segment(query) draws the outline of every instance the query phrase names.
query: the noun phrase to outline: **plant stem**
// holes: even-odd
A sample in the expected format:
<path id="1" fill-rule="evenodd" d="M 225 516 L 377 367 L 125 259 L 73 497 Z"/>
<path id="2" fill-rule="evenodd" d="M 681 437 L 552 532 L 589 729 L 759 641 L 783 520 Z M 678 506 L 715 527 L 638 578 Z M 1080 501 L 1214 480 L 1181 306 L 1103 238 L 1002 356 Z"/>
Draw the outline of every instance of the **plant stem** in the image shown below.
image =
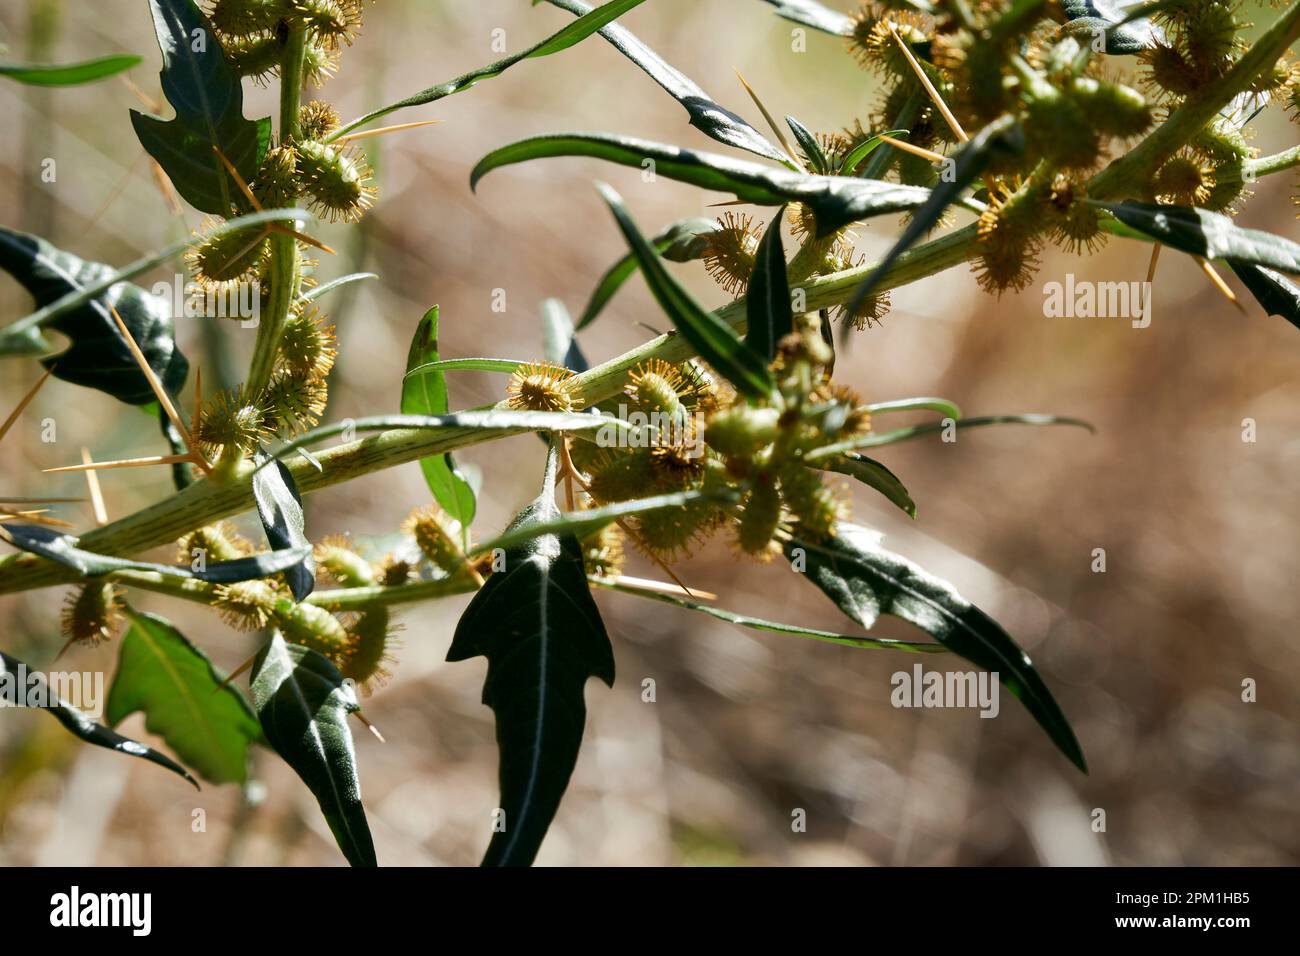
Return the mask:
<path id="1" fill-rule="evenodd" d="M 275 232 L 271 237 L 270 280 L 272 284 L 267 314 L 259 324 L 246 387 L 248 396 L 255 400 L 270 380 L 281 336 L 292 305 L 297 297 L 299 278 L 299 259 L 296 238 Z M 299 116 L 306 50 L 306 32 L 301 26 L 293 26 L 281 58 L 280 113 L 280 144 L 290 142 L 299 136 Z"/>
<path id="2" fill-rule="evenodd" d="M 200 480 L 167 499 L 104 526 L 90 530 L 79 539 L 80 548 L 111 555 L 131 555 L 174 541 L 192 530 L 250 509 L 254 504 L 249 476 L 255 465 L 241 461 L 227 481 Z M 319 452 L 320 471 L 301 458 L 286 463 L 300 491 L 304 494 L 388 468 L 503 436 L 502 430 L 486 431 L 465 426 L 436 429 L 392 429 Z M 678 363 L 694 356 L 692 348 L 682 337 L 672 331 L 577 376 L 573 384 L 584 408 L 620 393 L 631 369 L 652 358 Z M 976 226 L 972 224 L 902 254 L 881 279 L 880 291 L 902 286 L 945 270 L 974 257 L 978 251 Z M 77 573 L 64 566 L 26 553 L 0 558 L 0 594 L 78 580 Z M 879 266 L 875 262 L 813 279 L 799 287 L 804 289 L 809 312 L 846 302 L 866 277 Z M 743 298 L 718 309 L 716 314 L 734 329 L 744 331 L 747 310 Z"/>
<path id="3" fill-rule="evenodd" d="M 1256 178 L 1280 172 L 1300 165 L 1300 144 L 1284 151 L 1274 154 L 1247 161 L 1244 165 L 1248 174 L 1252 175 Z"/>
<path id="4" fill-rule="evenodd" d="M 1136 195 L 1166 160 L 1196 135 L 1233 97 L 1247 89 L 1253 80 L 1277 61 L 1300 35 L 1300 4 L 1296 4 L 1283 13 L 1226 74 L 1191 96 L 1137 146 L 1114 161 L 1092 179 L 1088 185 L 1088 196 L 1099 199 L 1120 198 Z"/>

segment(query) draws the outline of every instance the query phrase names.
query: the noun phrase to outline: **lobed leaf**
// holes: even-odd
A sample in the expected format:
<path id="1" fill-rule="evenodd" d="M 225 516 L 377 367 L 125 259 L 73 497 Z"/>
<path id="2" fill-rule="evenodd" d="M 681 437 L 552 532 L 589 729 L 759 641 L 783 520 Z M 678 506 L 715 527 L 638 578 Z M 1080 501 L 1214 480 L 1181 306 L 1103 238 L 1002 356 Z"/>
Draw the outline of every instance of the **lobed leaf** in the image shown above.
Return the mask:
<path id="1" fill-rule="evenodd" d="M 495 828 L 482 864 L 496 866 L 528 865 L 533 861 L 560 803 L 580 750 L 585 720 L 584 686 L 593 675 L 612 687 L 615 667 L 612 650 L 586 579 L 581 546 L 573 535 L 548 534 L 532 538 L 505 552 L 505 569 L 491 575 L 469 604 L 457 626 L 446 660 L 454 662 L 481 655 L 488 659 L 488 671 L 481 700 L 495 712 L 500 764 L 502 828 Z M 558 515 L 554 494 L 557 454 L 551 449 L 541 495 L 513 520 L 512 531 L 555 519 Z"/>
<path id="2" fill-rule="evenodd" d="M 147 730 L 162 737 L 173 750 L 202 777 L 216 784 L 247 781 L 247 747 L 261 738 L 261 728 L 245 697 L 216 670 L 206 656 L 164 618 L 127 608 L 132 625 L 120 644 L 118 669 L 109 693 L 105 718 L 110 725 L 116 725 L 132 713 L 143 711 Z"/>

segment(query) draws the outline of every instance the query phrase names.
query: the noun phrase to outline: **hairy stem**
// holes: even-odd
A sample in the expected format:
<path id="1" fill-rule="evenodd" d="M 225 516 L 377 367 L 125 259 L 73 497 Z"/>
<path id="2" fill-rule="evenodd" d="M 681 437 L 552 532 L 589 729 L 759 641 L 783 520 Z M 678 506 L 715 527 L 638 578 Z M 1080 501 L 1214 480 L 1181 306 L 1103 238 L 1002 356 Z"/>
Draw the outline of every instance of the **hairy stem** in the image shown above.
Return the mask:
<path id="1" fill-rule="evenodd" d="M 297 292 L 299 281 L 299 259 L 296 238 L 276 232 L 271 237 L 271 292 L 268 311 L 259 324 L 246 388 L 249 396 L 255 400 L 270 380 L 281 335 Z M 280 95 L 280 144 L 297 139 L 299 132 L 298 120 L 304 76 L 306 33 L 301 26 L 290 27 L 290 34 L 282 55 Z"/>
<path id="2" fill-rule="evenodd" d="M 1089 196 L 1100 199 L 1121 198 L 1135 194 L 1170 156 L 1194 137 L 1233 97 L 1247 89 L 1253 80 L 1274 64 L 1300 35 L 1300 4 L 1295 4 L 1281 15 L 1228 72 L 1190 97 L 1133 149 L 1114 161 L 1092 179 L 1088 187 Z"/>

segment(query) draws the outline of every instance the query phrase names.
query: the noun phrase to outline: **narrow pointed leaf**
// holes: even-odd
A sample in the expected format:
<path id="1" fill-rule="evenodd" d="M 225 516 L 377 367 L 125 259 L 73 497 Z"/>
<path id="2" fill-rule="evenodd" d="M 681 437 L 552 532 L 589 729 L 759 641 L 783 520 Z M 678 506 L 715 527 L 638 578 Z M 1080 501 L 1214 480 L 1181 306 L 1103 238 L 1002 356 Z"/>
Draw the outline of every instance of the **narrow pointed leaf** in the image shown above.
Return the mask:
<path id="1" fill-rule="evenodd" d="M 314 590 L 316 568 L 310 542 L 305 535 L 305 520 L 300 496 L 291 472 L 279 459 L 274 459 L 274 467 L 263 467 L 253 473 L 252 486 L 258 514 L 269 544 L 276 551 L 297 557 L 283 572 L 295 600 L 302 601 Z"/>
<path id="2" fill-rule="evenodd" d="M 783 206 L 767 227 L 756 252 L 755 263 L 746 292 L 747 323 L 745 341 L 751 350 L 770 363 L 775 358 L 778 341 L 793 331 L 793 311 L 781 233 Z"/>
<path id="3" fill-rule="evenodd" d="M 435 305 L 429 309 L 421 319 L 408 351 L 407 371 L 402 382 L 400 406 L 403 414 L 440 415 L 448 412 L 449 402 L 447 386 L 442 369 L 428 367 L 440 361 L 438 341 L 439 307 Z M 420 467 L 429 489 L 440 506 L 465 529 L 470 528 L 476 513 L 476 496 L 468 480 L 457 466 L 451 454 L 446 453 L 420 459 Z"/>
<path id="4" fill-rule="evenodd" d="M 1300 288 L 1278 272 L 1265 267 L 1241 262 L 1230 261 L 1229 265 L 1269 315 L 1279 316 L 1300 328 Z"/>
<path id="5" fill-rule="evenodd" d="M 684 262 L 703 258 L 709 248 L 709 236 L 721 228 L 716 220 L 698 217 L 677 221 L 648 241 L 664 259 L 676 262 Z M 626 280 L 637 270 L 636 256 L 629 252 L 610 268 L 600 280 L 575 328 L 580 331 L 592 322 Z"/>
<path id="6" fill-rule="evenodd" d="M 1004 117 L 987 126 L 970 139 L 953 158 L 952 164 L 945 170 L 925 203 L 915 212 L 903 233 L 879 264 L 856 291 L 846 307 L 851 312 L 856 311 L 873 292 L 898 258 L 934 227 L 947 209 L 976 178 L 982 174 L 997 153 L 1021 153 L 1024 148 L 1023 131 L 1011 117 Z"/>
<path id="7" fill-rule="evenodd" d="M 253 181 L 272 137 L 270 117 L 255 121 L 244 118 L 241 78 L 227 62 L 215 31 L 194 0 L 149 0 L 162 59 L 161 81 L 163 93 L 177 115 L 169 120 L 131 110 L 131 120 L 142 146 L 161 166 L 182 197 L 199 211 L 228 216 L 239 190 L 213 148 L 219 149 L 247 184 Z"/>
<path id="8" fill-rule="evenodd" d="M 854 28 L 853 19 L 845 14 L 831 9 L 813 0 L 765 0 L 777 9 L 773 10 L 777 16 L 836 36 L 850 36 Z"/>
<path id="9" fill-rule="evenodd" d="M 792 116 L 786 115 L 785 120 L 792 131 L 807 163 L 815 173 L 822 174 L 833 172 L 829 167 L 828 161 L 820 145 L 812 132 Z"/>
<path id="10" fill-rule="evenodd" d="M 1114 55 L 1135 55 L 1155 45 L 1163 36 L 1162 32 L 1144 17 L 1134 17 L 1129 8 L 1134 4 L 1111 0 L 1060 0 L 1066 23 L 1062 33 L 1076 35 L 1082 45 L 1089 47 L 1097 36 L 1103 36 L 1104 53 Z"/>
<path id="11" fill-rule="evenodd" d="M 826 643 L 865 649 L 899 650 L 914 653 L 941 653 L 947 650 L 941 643 L 913 642 L 856 636 L 770 621 L 677 596 L 621 583 L 618 579 L 606 579 L 592 575 L 591 582 L 606 588 L 699 612 L 724 621 L 755 630 L 808 638 Z"/>
<path id="12" fill-rule="evenodd" d="M 1231 217 L 1199 208 L 1151 204 L 1130 201 L 1119 203 L 1098 203 L 1126 226 L 1162 244 L 1196 256 L 1262 266 L 1288 273 L 1300 273 L 1300 244 L 1268 232 L 1238 226 Z"/>
<path id="13" fill-rule="evenodd" d="M 927 423 L 879 433 L 872 433 L 858 438 L 817 449 L 805 455 L 805 460 L 820 466 L 835 455 L 853 451 L 858 448 L 875 447 L 892 444 L 941 432 L 948 428 L 963 429 L 1009 424 L 1039 426 L 1066 426 L 1082 428 L 1091 433 L 1095 432 L 1094 426 L 1085 420 L 1061 416 L 1028 413 L 1016 415 L 977 416 L 945 421 Z"/>
<path id="14" fill-rule="evenodd" d="M 878 491 L 912 518 L 916 517 L 917 507 L 901 480 L 884 464 L 865 456 L 851 452 L 826 458 L 818 462 L 817 467 L 849 476 Z"/>
<path id="15" fill-rule="evenodd" d="M 911 134 L 906 128 L 886 131 L 866 139 L 850 150 L 841 161 L 838 175 L 854 175 L 856 168 L 872 153 L 879 148 L 886 145 L 881 136 L 904 139 Z"/>
<path id="16" fill-rule="evenodd" d="M 494 169 L 534 159 L 564 156 L 589 156 L 640 169 L 650 159 L 656 174 L 706 189 L 735 194 L 736 198 L 759 205 L 775 206 L 798 201 L 814 209 L 818 236 L 823 236 L 851 222 L 880 215 L 905 211 L 923 205 L 931 194 L 924 188 L 853 177 L 811 175 L 722 155 L 691 150 L 632 137 L 601 133 L 569 133 L 534 137 L 501 147 L 480 159 L 471 174 L 471 187 Z"/>
<path id="17" fill-rule="evenodd" d="M 243 695 L 218 672 L 204 654 L 162 617 L 127 609 L 132 625 L 121 642 L 118 669 L 109 693 L 105 719 L 114 726 L 136 711 L 144 712 L 146 730 L 163 738 L 175 753 L 205 779 L 213 783 L 246 782 L 248 745 L 261 739 L 261 727 Z"/>
<path id="18" fill-rule="evenodd" d="M 71 568 L 84 577 L 97 577 L 119 571 L 145 571 L 171 578 L 199 580 L 215 584 L 231 583 L 262 578 L 291 568 L 312 553 L 309 545 L 224 561 L 208 563 L 200 569 L 133 560 L 84 550 L 79 547 L 77 538 L 46 526 L 19 524 L 5 524 L 2 533 L 14 546 Z"/>
<path id="19" fill-rule="evenodd" d="M 500 808 L 504 813 L 503 828 L 493 832 L 483 865 L 520 866 L 532 863 L 557 810 L 577 759 L 585 723 L 584 686 L 592 675 L 613 686 L 614 660 L 607 633 L 588 588 L 580 545 L 573 535 L 536 537 L 505 553 L 505 569 L 493 574 L 471 602 L 459 622 L 446 659 L 453 662 L 484 655 L 489 666 L 481 700 L 494 711 L 500 758 Z M 553 499 L 557 454 L 551 452 L 541 495 L 517 516 L 511 528 L 553 520 L 559 515 Z"/>
<path id="20" fill-rule="evenodd" d="M 39 86 L 67 86 L 84 84 L 99 81 L 127 70 L 142 62 L 142 57 L 130 55 L 112 55 L 76 63 L 64 64 L 34 64 L 0 63 L 0 75 L 28 85 Z"/>
<path id="21" fill-rule="evenodd" d="M 378 274 L 367 272 L 360 272 L 342 276 L 314 287 L 303 293 L 301 298 L 304 302 L 313 301 L 345 285 L 368 279 L 378 279 Z"/>
<path id="22" fill-rule="evenodd" d="M 451 80 L 426 89 L 402 100 L 373 111 L 341 128 L 330 136 L 327 141 L 331 141 L 375 120 L 404 108 L 427 104 L 471 87 L 481 80 L 496 77 L 515 64 L 526 59 L 545 56 L 567 49 L 599 30 L 627 11 L 640 4 L 644 0 L 612 0 L 598 7 L 589 8 L 585 14 L 556 33 L 519 53 L 513 54 L 486 66 L 461 75 Z"/>
<path id="23" fill-rule="evenodd" d="M 35 705 L 49 712 L 67 729 L 84 742 L 152 762 L 177 774 L 199 789 L 198 783 L 186 769 L 157 750 L 124 736 L 93 720 L 87 715 L 60 698 L 49 685 L 42 674 L 33 671 L 23 662 L 0 651 L 0 699 L 13 706 L 27 706 L 33 695 L 41 702 Z"/>
<path id="24" fill-rule="evenodd" d="M 341 851 L 352 866 L 377 866 L 373 842 L 363 806 L 353 738 L 347 722 L 349 715 L 361 709 L 353 687 L 325 657 L 306 647 L 287 643 L 277 631 L 255 661 L 250 687 L 254 709 L 268 742 L 312 791 Z"/>
<path id="25" fill-rule="evenodd" d="M 753 398 L 763 398 L 771 395 L 775 386 L 765 359 L 745 344 L 729 326 L 697 304 L 679 283 L 669 275 L 661 260 L 635 225 L 617 193 L 605 184 L 598 184 L 603 197 L 611 209 L 625 238 L 637 259 L 651 292 L 682 335 L 707 363 L 727 379 L 742 393 Z"/>
<path id="26" fill-rule="evenodd" d="M 646 73 L 688 112 L 690 124 L 714 140 L 789 166 L 789 158 L 744 119 L 715 101 L 696 83 L 666 61 L 621 24 L 610 24 L 599 29 L 601 36 Z M 547 0 L 553 5 L 578 15 L 587 15 L 592 8 L 580 0 Z"/>
<path id="27" fill-rule="evenodd" d="M 55 377 L 82 386 L 98 389 L 128 404 L 141 405 L 157 400 L 110 312 L 116 308 L 161 384 L 173 395 L 185 384 L 189 363 L 175 342 L 170 302 L 129 283 L 120 281 L 82 304 L 42 324 L 68 337 L 70 346 L 58 355 L 41 360 L 45 368 L 53 368 Z M 87 261 L 53 246 L 42 238 L 0 227 L 0 267 L 11 274 L 34 298 L 38 306 L 45 307 L 114 275 L 115 270 L 104 264 Z"/>
<path id="28" fill-rule="evenodd" d="M 1085 773 L 1086 761 L 1071 727 L 1028 656 L 997 623 L 965 599 L 948 583 L 934 577 L 907 559 L 881 548 L 879 534 L 847 522 L 840 522 L 835 537 L 823 543 L 795 534 L 784 548 L 788 559 L 803 558 L 807 577 L 851 618 L 869 630 L 881 614 L 890 614 L 914 624 L 955 653 L 979 667 L 996 674 L 1002 685 L 1024 705 L 1062 753 Z"/>
<path id="29" fill-rule="evenodd" d="M 576 340 L 574 324 L 568 311 L 560 300 L 552 298 L 543 301 L 541 308 L 542 320 L 543 356 L 547 362 L 581 373 L 587 371 L 590 367 Z"/>

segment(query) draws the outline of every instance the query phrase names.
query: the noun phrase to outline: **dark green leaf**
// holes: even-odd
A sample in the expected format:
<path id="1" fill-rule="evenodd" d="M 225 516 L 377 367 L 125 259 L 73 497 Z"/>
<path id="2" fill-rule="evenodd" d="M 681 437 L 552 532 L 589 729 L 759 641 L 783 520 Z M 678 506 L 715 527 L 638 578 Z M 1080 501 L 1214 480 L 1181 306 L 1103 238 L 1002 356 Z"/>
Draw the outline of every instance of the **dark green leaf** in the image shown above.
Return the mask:
<path id="1" fill-rule="evenodd" d="M 116 725 L 136 710 L 146 713 L 145 729 L 162 737 L 177 754 L 207 780 L 214 783 L 245 782 L 247 775 L 248 745 L 262 737 L 258 721 L 241 693 L 213 668 L 206 656 L 163 618 L 127 609 L 133 625 L 121 642 L 118 668 L 109 695 L 105 718 L 110 725 Z"/>
<path id="2" fill-rule="evenodd" d="M 756 252 L 755 263 L 746 292 L 747 325 L 745 341 L 749 348 L 769 363 L 775 358 L 778 341 L 793 332 L 793 314 L 781 230 L 784 207 L 782 207 L 767 227 Z"/>
<path id="3" fill-rule="evenodd" d="M 829 167 L 829 163 L 820 145 L 812 132 L 792 116 L 788 115 L 784 118 L 792 131 L 807 163 L 814 173 L 827 174 L 833 172 Z"/>
<path id="4" fill-rule="evenodd" d="M 471 173 L 471 187 L 491 170 L 532 159 L 561 156 L 590 156 L 641 169 L 649 159 L 656 174 L 704 188 L 731 193 L 750 203 L 773 206 L 800 201 L 814 210 L 819 237 L 853 221 L 915 208 L 925 203 L 931 192 L 923 188 L 851 177 L 809 175 L 716 154 L 695 151 L 631 137 L 597 133 L 572 133 L 535 137 L 504 146 L 483 157 Z"/>
<path id="5" fill-rule="evenodd" d="M 360 783 L 352 736 L 347 721 L 349 715 L 360 710 L 354 688 L 325 657 L 304 646 L 286 643 L 277 631 L 255 662 L 250 688 L 254 708 L 267 741 L 311 790 L 344 856 L 352 866 L 377 866 L 377 859 L 361 799 Z"/>
<path id="6" fill-rule="evenodd" d="M 275 551 L 298 555 L 298 559 L 284 570 L 285 579 L 295 599 L 302 602 L 315 588 L 315 565 L 310 542 L 305 535 L 303 507 L 296 484 L 289 469 L 277 457 L 273 467 L 261 467 L 252 475 L 252 486 L 258 514 L 269 544 Z"/>
<path id="7" fill-rule="evenodd" d="M 532 862 L 561 801 L 580 749 L 585 720 L 584 686 L 591 675 L 612 686 L 615 666 L 609 639 L 587 585 L 581 547 L 574 535 L 536 537 L 505 553 L 505 569 L 492 574 L 467 608 L 457 626 L 446 660 L 454 662 L 485 655 L 489 666 L 481 700 L 495 712 L 500 761 L 499 775 L 504 828 L 493 833 L 483 865 L 527 865 Z M 516 517 L 512 529 L 556 519 L 559 512 L 553 500 L 557 455 L 551 450 L 541 495 Z"/>
<path id="8" fill-rule="evenodd" d="M 924 204 L 912 217 L 903 233 L 879 264 L 856 291 L 845 308 L 851 313 L 856 312 L 873 292 L 896 260 L 937 223 L 945 211 L 986 168 L 997 153 L 1020 153 L 1024 147 L 1023 131 L 1011 117 L 1004 117 L 985 127 L 964 145 L 941 175 L 939 181 Z"/>
<path id="9" fill-rule="evenodd" d="M 142 57 L 129 55 L 111 55 L 86 61 L 69 64 L 30 64 L 0 63 L 0 76 L 5 76 L 25 84 L 37 86 L 66 86 L 90 83 L 109 77 L 129 69 L 141 62 Z"/>
<path id="10" fill-rule="evenodd" d="M 41 361 L 48 368 L 53 367 L 55 376 L 71 383 L 100 390 L 128 404 L 141 405 L 157 399 L 111 315 L 115 308 L 161 383 L 173 395 L 183 386 L 188 373 L 188 362 L 175 343 L 170 302 L 129 283 L 119 282 L 77 308 L 66 311 L 44 325 L 70 338 L 70 346 L 58 355 Z M 44 239 L 0 227 L 0 267 L 16 278 L 42 308 L 113 275 L 117 271 L 106 265 L 86 261 L 57 248 Z"/>
<path id="11" fill-rule="evenodd" d="M 838 173 L 842 175 L 853 175 L 858 165 L 877 149 L 885 144 L 881 136 L 904 139 L 910 135 L 910 130 L 904 129 L 886 131 L 864 140 L 848 152 L 841 161 Z"/>
<path id="12" fill-rule="evenodd" d="M 585 15 L 544 40 L 522 51 L 438 85 L 429 88 L 397 102 L 373 111 L 335 131 L 326 141 L 331 141 L 377 119 L 403 108 L 427 104 L 471 87 L 481 80 L 496 77 L 521 60 L 545 56 L 565 50 L 589 36 L 644 0 L 612 0 L 594 9 L 589 8 Z"/>
<path id="13" fill-rule="evenodd" d="M 1230 261 L 1230 266 L 1255 297 L 1268 314 L 1281 317 L 1300 328 L 1300 288 L 1279 273 L 1262 266 Z"/>
<path id="14" fill-rule="evenodd" d="M 1083 46 L 1090 47 L 1097 37 L 1104 37 L 1104 52 L 1113 55 L 1135 55 L 1153 46 L 1163 35 L 1149 20 L 1134 16 L 1134 11 L 1127 9 L 1133 5 L 1103 0 L 1061 0 L 1061 7 L 1067 23 L 1062 32 L 1075 35 Z"/>
<path id="15" fill-rule="evenodd" d="M 543 356 L 547 362 L 581 373 L 587 371 L 591 367 L 578 346 L 575 336 L 575 328 L 570 315 L 560 300 L 552 298 L 543 301 L 541 308 L 542 318 Z"/>
<path id="16" fill-rule="evenodd" d="M 29 702 L 36 701 L 35 705 L 49 712 L 67 729 L 84 742 L 150 761 L 183 777 L 198 789 L 198 783 L 183 767 L 159 752 L 93 721 L 89 716 L 61 699 L 50 687 L 43 674 L 33 671 L 20 661 L 0 651 L 0 698 L 12 706 L 28 706 Z"/>
<path id="17" fill-rule="evenodd" d="M 917 509 L 915 503 L 899 478 L 882 463 L 865 456 L 850 452 L 841 455 L 828 457 L 818 462 L 816 467 L 850 476 L 878 491 L 912 518 L 916 517 Z"/>
<path id="18" fill-rule="evenodd" d="M 602 182 L 598 187 L 614 215 L 625 238 L 637 259 L 647 283 L 656 299 L 682 335 L 706 362 L 744 394 L 754 398 L 765 398 L 773 393 L 775 386 L 766 362 L 759 354 L 747 346 L 729 326 L 697 304 L 663 266 L 662 261 L 642 235 L 626 210 L 619 195 Z"/>
<path id="19" fill-rule="evenodd" d="M 239 75 L 226 61 L 216 32 L 193 0 L 149 0 L 162 59 L 161 82 L 164 95 L 176 112 L 175 119 L 169 120 L 131 110 L 131 120 L 142 146 L 162 167 L 182 197 L 198 210 L 229 217 L 237 188 L 213 148 L 219 149 L 247 184 L 254 180 L 271 138 L 271 122 L 269 117 L 254 122 L 243 117 L 243 93 Z"/>
<path id="20" fill-rule="evenodd" d="M 1022 702 L 1063 754 L 1085 773 L 1087 768 L 1083 753 L 1068 722 L 1027 655 L 998 624 L 959 595 L 951 585 L 927 573 L 908 560 L 880 547 L 880 535 L 860 526 L 841 521 L 834 538 L 822 544 L 795 534 L 785 546 L 786 557 L 794 562 L 802 558 L 807 576 L 851 618 L 869 630 L 881 614 L 890 614 L 909 621 L 966 660 L 997 675 L 1003 686 Z"/>
<path id="21" fill-rule="evenodd" d="M 716 220 L 696 217 L 677 221 L 649 240 L 651 244 L 662 257 L 671 261 L 682 262 L 703 258 L 709 248 L 709 236 L 720 228 Z M 607 271 L 598 284 L 576 327 L 580 331 L 593 321 L 619 288 L 636 270 L 636 259 L 633 253 L 629 252 Z"/>
<path id="22" fill-rule="evenodd" d="M 84 577 L 96 577 L 119 571 L 146 571 L 173 578 L 194 579 L 220 584 L 257 579 L 287 570 L 310 555 L 310 545 L 230 560 L 210 563 L 199 569 L 138 561 L 87 551 L 79 548 L 77 538 L 42 525 L 6 524 L 1 533 L 15 546 L 71 568 Z"/>
<path id="23" fill-rule="evenodd" d="M 618 591 L 696 611 L 730 623 L 760 631 L 804 637 L 827 643 L 865 649 L 890 649 L 916 653 L 941 653 L 947 649 L 941 644 L 855 636 L 769 621 L 664 593 L 624 583 L 618 579 L 605 579 L 598 576 L 589 576 L 592 583 Z"/>
<path id="24" fill-rule="evenodd" d="M 854 23 L 852 18 L 842 13 L 828 8 L 814 0 L 765 0 L 774 6 L 776 15 L 791 21 L 837 36 L 848 36 L 852 34 Z"/>
<path id="25" fill-rule="evenodd" d="M 445 378 L 441 369 L 426 367 L 440 361 L 438 342 L 439 307 L 435 305 L 427 311 L 420 321 L 408 352 L 407 370 L 402 383 L 400 408 L 403 413 L 423 415 L 442 415 L 448 411 L 449 401 Z M 421 458 L 420 466 L 428 486 L 438 504 L 466 530 L 471 526 L 476 512 L 476 496 L 468 480 L 459 469 L 450 453 Z"/>
<path id="26" fill-rule="evenodd" d="M 641 69 L 683 106 L 690 118 L 690 124 L 716 141 L 789 165 L 789 158 L 741 117 L 710 98 L 706 92 L 620 24 L 611 24 L 598 31 L 606 40 Z M 547 0 L 553 5 L 578 15 L 586 14 L 592 8 L 580 0 Z"/>
<path id="27" fill-rule="evenodd" d="M 1098 203 L 1123 224 L 1154 240 L 1181 251 L 1208 259 L 1220 259 L 1263 266 L 1289 273 L 1300 273 L 1300 244 L 1267 232 L 1237 226 L 1231 217 L 1199 208 L 1151 204 L 1130 201 L 1119 203 Z"/>

